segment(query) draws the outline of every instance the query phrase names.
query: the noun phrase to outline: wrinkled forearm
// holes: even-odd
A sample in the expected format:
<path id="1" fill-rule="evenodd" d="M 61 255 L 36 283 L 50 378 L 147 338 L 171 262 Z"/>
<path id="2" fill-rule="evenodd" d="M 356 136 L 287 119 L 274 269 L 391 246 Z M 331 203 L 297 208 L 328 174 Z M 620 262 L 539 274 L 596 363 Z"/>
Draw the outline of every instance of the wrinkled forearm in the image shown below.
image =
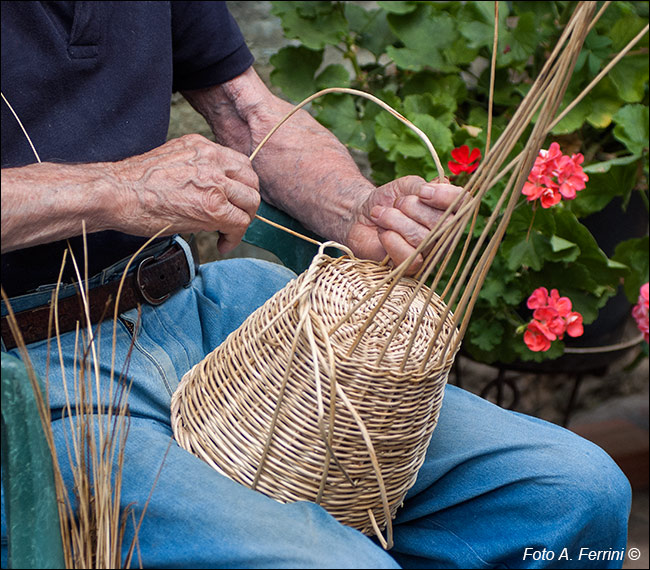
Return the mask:
<path id="1" fill-rule="evenodd" d="M 73 165 L 43 163 L 2 170 L 1 197 L 1 225 L 2 253 L 80 235 L 82 231 L 82 219 L 86 224 L 86 232 L 91 233 L 107 229 L 113 225 L 115 196 L 111 194 L 116 184 L 108 170 L 95 164 Z"/>
<path id="2" fill-rule="evenodd" d="M 345 243 L 355 209 L 366 199 L 374 187 L 361 173 L 345 147 L 326 129 L 316 121 L 305 110 L 300 110 L 289 119 L 265 144 L 252 163 L 260 179 L 260 188 L 264 199 L 301 221 L 306 227 L 327 238 Z M 294 106 L 271 94 L 252 69 L 227 83 L 218 87 L 184 93 L 185 97 L 208 120 L 219 143 L 233 148 L 249 156 L 263 138 Z"/>

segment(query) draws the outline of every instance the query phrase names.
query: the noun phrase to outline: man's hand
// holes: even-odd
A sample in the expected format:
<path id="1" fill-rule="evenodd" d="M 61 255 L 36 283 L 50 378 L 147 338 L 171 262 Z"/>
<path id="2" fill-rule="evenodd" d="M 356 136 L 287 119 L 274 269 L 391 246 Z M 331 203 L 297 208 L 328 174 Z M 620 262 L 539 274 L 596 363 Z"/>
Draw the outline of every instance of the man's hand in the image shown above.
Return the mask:
<path id="1" fill-rule="evenodd" d="M 144 154 L 113 163 L 110 168 L 121 184 L 120 217 L 121 221 L 116 229 L 130 234 L 148 236 L 170 224 L 167 233 L 195 232 L 200 230 L 220 232 L 219 246 L 220 253 L 227 253 L 239 243 L 256 212 L 260 202 L 258 178 L 247 156 L 231 149 L 212 142 L 199 135 L 187 135 L 170 141 Z"/>
<path id="2" fill-rule="evenodd" d="M 2 252 L 9 251 L 81 235 L 83 220 L 89 233 L 105 230 L 117 230 L 133 235 L 149 237 L 168 226 L 166 234 L 194 232 L 201 230 L 220 232 L 219 249 L 225 254 L 238 244 L 255 214 L 260 201 L 258 178 L 245 154 L 212 142 L 199 135 L 186 135 L 143 154 L 112 163 L 67 164 L 46 162 L 2 170 Z"/>
<path id="3" fill-rule="evenodd" d="M 359 257 L 377 260 L 381 260 L 388 254 L 396 265 L 407 259 L 414 251 L 441 217 L 444 212 L 464 190 L 449 183 L 429 183 L 417 176 L 407 176 L 395 180 L 374 190 L 358 207 L 345 242 Z M 408 270 L 413 273 L 421 266 L 423 259 L 420 253 Z"/>

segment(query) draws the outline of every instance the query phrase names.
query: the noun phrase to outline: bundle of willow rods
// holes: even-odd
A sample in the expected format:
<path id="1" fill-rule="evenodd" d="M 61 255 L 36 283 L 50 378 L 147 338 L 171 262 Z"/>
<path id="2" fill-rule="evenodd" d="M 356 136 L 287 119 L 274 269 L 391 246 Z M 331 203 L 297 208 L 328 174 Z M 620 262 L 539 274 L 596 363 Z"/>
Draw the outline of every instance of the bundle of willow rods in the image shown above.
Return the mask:
<path id="1" fill-rule="evenodd" d="M 342 258 L 331 258 L 320 251 L 309 268 L 255 312 L 217 348 L 184 376 L 172 399 L 172 426 L 178 443 L 232 479 L 283 502 L 305 500 L 319 503 L 341 522 L 378 537 L 386 549 L 392 546 L 392 519 L 416 477 L 438 419 L 448 374 L 468 323 L 473 306 L 526 179 L 552 123 L 593 18 L 595 2 L 579 3 L 559 42 L 509 124 L 465 187 L 468 195 L 457 198 L 412 256 L 397 267 L 356 259 L 348 249 Z M 500 200 L 473 248 L 468 247 L 481 198 L 506 171 L 513 170 Z M 499 172 L 535 116 L 535 122 L 523 150 L 503 171 Z M 440 296 L 435 292 L 457 248 L 462 251 Z M 406 270 L 420 252 L 426 260 L 415 278 L 405 278 Z M 291 112 L 319 95 L 332 91 L 365 94 L 348 89 L 328 89 L 315 94 Z M 463 247 L 458 248 L 468 225 L 471 229 Z"/>

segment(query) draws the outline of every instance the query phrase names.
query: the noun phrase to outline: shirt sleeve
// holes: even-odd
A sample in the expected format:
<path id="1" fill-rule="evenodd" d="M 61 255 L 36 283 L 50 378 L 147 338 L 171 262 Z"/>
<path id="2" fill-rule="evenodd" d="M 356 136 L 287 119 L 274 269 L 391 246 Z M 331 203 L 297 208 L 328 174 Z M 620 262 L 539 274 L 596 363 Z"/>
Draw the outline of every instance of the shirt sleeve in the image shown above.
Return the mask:
<path id="1" fill-rule="evenodd" d="M 254 58 L 247 46 L 239 28 L 224 2 L 220 1 L 175 1 L 171 3 L 172 9 L 173 73 L 173 91 L 204 88 L 223 83 L 241 74 L 252 65 Z"/>

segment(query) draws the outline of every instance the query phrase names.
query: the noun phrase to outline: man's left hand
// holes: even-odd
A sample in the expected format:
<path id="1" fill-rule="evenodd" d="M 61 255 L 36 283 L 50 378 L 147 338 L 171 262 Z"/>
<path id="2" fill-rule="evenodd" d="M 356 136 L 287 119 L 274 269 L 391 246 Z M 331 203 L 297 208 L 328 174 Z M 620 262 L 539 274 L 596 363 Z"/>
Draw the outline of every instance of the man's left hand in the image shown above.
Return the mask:
<path id="1" fill-rule="evenodd" d="M 465 192 L 463 188 L 448 183 L 428 182 L 418 176 L 405 176 L 377 188 L 361 203 L 354 216 L 353 222 L 347 236 L 346 243 L 358 257 L 380 261 L 388 254 L 394 263 L 398 265 L 409 257 L 459 195 Z M 419 253 L 409 268 L 408 274 L 416 272 L 423 262 L 423 256 Z"/>

